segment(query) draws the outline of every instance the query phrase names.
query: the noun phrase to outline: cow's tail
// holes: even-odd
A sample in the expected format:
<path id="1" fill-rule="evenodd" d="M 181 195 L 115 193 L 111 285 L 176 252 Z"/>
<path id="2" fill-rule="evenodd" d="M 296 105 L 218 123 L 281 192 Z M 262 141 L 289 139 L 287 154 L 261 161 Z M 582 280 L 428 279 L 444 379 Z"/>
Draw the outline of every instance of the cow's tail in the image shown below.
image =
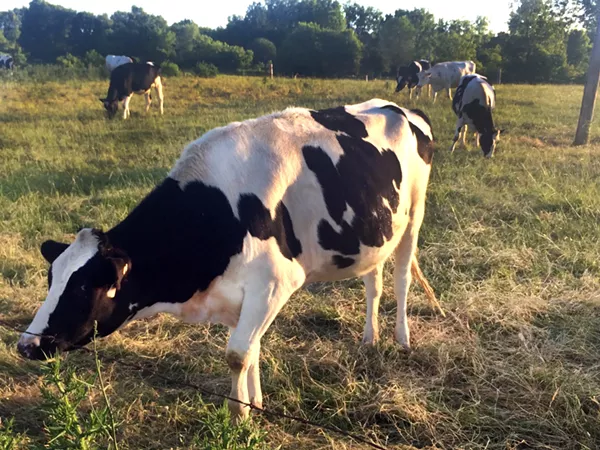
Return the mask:
<path id="1" fill-rule="evenodd" d="M 446 315 L 438 301 L 432 288 L 422 272 L 418 262 L 416 251 L 413 255 L 411 265 L 411 271 L 412 275 L 419 283 L 423 289 L 430 303 L 433 308 L 439 310 L 440 314 L 444 317 L 446 317 Z"/>

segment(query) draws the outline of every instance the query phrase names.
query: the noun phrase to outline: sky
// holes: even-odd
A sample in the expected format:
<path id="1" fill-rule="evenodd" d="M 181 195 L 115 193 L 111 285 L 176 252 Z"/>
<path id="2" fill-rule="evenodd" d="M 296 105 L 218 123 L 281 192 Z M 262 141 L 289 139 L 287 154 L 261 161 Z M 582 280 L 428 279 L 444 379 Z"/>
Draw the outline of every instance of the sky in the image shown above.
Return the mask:
<path id="1" fill-rule="evenodd" d="M 79 11 L 87 11 L 96 14 L 111 14 L 116 11 L 129 11 L 133 5 L 143 8 L 146 12 L 164 17 L 169 24 L 185 19 L 190 19 L 201 26 L 213 28 L 226 25 L 228 17 L 232 15 L 244 15 L 247 8 L 254 0 L 223 0 L 213 3 L 209 0 L 137 0 L 132 2 L 128 0 L 48 0 L 49 3 L 55 4 Z M 436 18 L 474 20 L 478 16 L 485 16 L 489 18 L 492 31 L 497 32 L 506 30 L 510 9 L 511 0 L 484 0 L 464 2 L 462 7 L 456 2 L 448 0 L 405 0 L 401 1 L 385 0 L 352 0 L 365 6 L 372 6 L 380 10 L 385 14 L 390 13 L 397 9 L 425 8 L 432 12 Z M 0 10 L 6 10 L 29 5 L 29 0 L 0 0 Z"/>

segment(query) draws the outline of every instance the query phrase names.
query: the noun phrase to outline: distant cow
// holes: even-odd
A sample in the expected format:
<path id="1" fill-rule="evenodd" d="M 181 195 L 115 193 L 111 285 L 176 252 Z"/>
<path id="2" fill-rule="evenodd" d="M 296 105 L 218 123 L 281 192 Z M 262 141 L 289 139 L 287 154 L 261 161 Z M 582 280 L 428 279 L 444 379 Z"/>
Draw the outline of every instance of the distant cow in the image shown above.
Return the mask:
<path id="1" fill-rule="evenodd" d="M 477 74 L 467 75 L 462 77 L 453 99 L 452 108 L 455 113 L 458 117 L 455 133 L 450 151 L 453 152 L 457 141 L 459 140 L 462 127 L 463 146 L 466 142 L 467 126 L 474 128 L 476 131 L 476 139 L 477 145 L 480 145 L 485 157 L 492 157 L 501 131 L 495 128 L 492 116 L 492 111 L 495 106 L 495 92 L 493 87 L 488 83 L 486 78 Z"/>
<path id="2" fill-rule="evenodd" d="M 142 63 L 126 63 L 116 68 L 111 72 L 110 83 L 106 98 L 99 99 L 104 105 L 108 113 L 109 118 L 113 118 L 118 109 L 118 103 L 123 100 L 123 119 L 127 119 L 130 116 L 129 105 L 130 100 L 134 93 L 145 95 L 146 103 L 146 107 L 145 111 L 148 112 L 152 100 L 150 91 L 154 86 L 158 98 L 161 116 L 163 113 L 163 97 L 162 84 L 160 76 L 160 68 L 152 64 Z"/>
<path id="3" fill-rule="evenodd" d="M 127 56 L 108 55 L 105 59 L 106 68 L 111 73 L 115 68 L 124 64 L 130 63 L 134 62 L 132 58 Z"/>
<path id="4" fill-rule="evenodd" d="M 406 87 L 408 87 L 409 93 L 409 98 L 412 98 L 412 92 L 413 88 L 417 87 L 417 97 L 420 96 L 421 87 L 418 87 L 418 74 L 422 71 L 432 68 L 428 60 L 420 60 L 418 61 L 413 61 L 407 66 L 400 67 L 398 71 L 397 84 L 395 92 L 400 92 Z"/>
<path id="5" fill-rule="evenodd" d="M 37 359 L 90 342 L 96 325 L 99 336 L 107 336 L 130 321 L 166 311 L 189 323 L 212 322 L 231 327 L 225 356 L 232 375 L 231 397 L 262 407 L 259 365 L 261 338 L 293 293 L 307 283 L 362 276 L 366 286 L 367 316 L 363 342 L 371 344 L 378 340 L 378 312 L 384 262 L 394 254 L 394 283 L 398 306 L 395 329 L 396 341 L 405 346 L 409 345 L 406 301 L 412 273 L 427 287 L 416 258 L 418 235 L 424 215 L 426 191 L 432 162 L 433 136 L 428 118 L 420 111 L 403 109 L 390 102 L 375 99 L 365 103 L 317 111 L 295 108 L 213 130 L 187 146 L 166 179 L 142 200 L 125 219 L 107 232 L 87 228 L 80 230 L 72 244 L 44 241 L 40 252 L 50 264 L 48 295 L 18 343 L 18 351 L 27 358 Z M 230 407 L 235 418 L 248 416 L 249 408 L 230 401 Z"/>
<path id="6" fill-rule="evenodd" d="M 460 62 L 446 62 L 435 64 L 431 69 L 423 71 L 418 74 L 418 86 L 422 87 L 430 83 L 433 90 L 434 103 L 438 92 L 442 90 L 447 90 L 448 98 L 451 98 L 451 88 L 457 86 L 462 76 L 475 73 L 476 67 L 475 63 L 471 61 L 464 61 Z"/>
<path id="7" fill-rule="evenodd" d="M 12 69 L 14 64 L 14 61 L 12 56 L 7 54 L 0 54 L 0 69 Z"/>

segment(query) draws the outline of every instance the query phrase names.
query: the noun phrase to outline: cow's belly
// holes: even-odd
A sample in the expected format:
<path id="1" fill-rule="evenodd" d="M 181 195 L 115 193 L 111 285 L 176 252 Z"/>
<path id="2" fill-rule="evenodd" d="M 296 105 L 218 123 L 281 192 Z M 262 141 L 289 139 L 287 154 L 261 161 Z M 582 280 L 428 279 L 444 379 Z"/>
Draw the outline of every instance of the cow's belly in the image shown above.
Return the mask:
<path id="1" fill-rule="evenodd" d="M 407 216 L 397 214 L 393 219 L 393 232 L 392 237 L 384 242 L 382 246 L 368 246 L 361 243 L 359 254 L 342 254 L 338 252 L 324 249 L 318 241 L 303 245 L 303 253 L 297 258 L 305 270 L 307 283 L 318 281 L 333 281 L 357 277 L 367 274 L 384 261 L 388 259 L 398 245 L 407 225 Z M 342 267 L 335 262 L 341 258 L 350 265 Z"/>

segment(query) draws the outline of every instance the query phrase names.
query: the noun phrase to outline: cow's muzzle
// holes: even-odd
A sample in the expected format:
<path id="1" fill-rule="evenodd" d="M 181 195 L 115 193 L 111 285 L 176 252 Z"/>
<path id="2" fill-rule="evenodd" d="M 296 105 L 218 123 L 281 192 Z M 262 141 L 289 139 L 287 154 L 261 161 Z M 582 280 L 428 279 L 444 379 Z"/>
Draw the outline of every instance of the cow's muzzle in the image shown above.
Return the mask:
<path id="1" fill-rule="evenodd" d="M 58 345 L 52 338 L 35 336 L 24 334 L 18 342 L 17 347 L 19 354 L 28 359 L 35 360 L 45 360 L 53 356 L 58 350 Z"/>

